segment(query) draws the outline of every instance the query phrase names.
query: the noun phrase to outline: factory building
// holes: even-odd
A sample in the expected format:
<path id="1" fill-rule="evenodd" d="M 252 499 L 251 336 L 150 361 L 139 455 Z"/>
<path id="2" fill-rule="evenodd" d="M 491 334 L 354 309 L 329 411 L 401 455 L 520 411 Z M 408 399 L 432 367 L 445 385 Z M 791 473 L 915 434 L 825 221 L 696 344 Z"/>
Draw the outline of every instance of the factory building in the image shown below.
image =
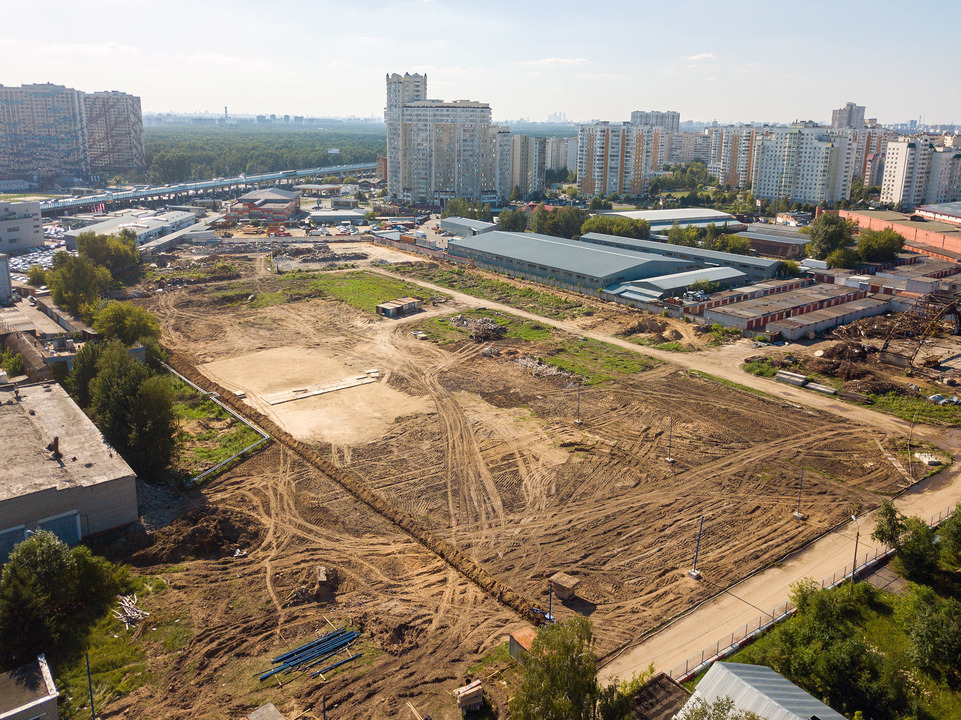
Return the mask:
<path id="1" fill-rule="evenodd" d="M 751 281 L 769 280 L 776 276 L 781 266 L 778 260 L 720 252 L 669 244 L 652 240 L 626 238 L 598 233 L 588 233 L 580 237 L 580 242 L 650 254 L 676 259 L 693 265 L 693 269 L 712 267 L 730 267 L 745 273 Z"/>
<path id="2" fill-rule="evenodd" d="M 106 441 L 93 423 L 58 384 L 45 383 L 0 391 L 0 425 L 4 438 L 0 476 L 0 562 L 4 562 L 15 545 L 26 538 L 29 533 L 41 529 L 52 531 L 64 542 L 77 543 L 83 538 L 135 523 L 138 517 L 135 473 Z"/>
<path id="3" fill-rule="evenodd" d="M 19 203 L 5 202 L 0 202 L 0 252 L 11 254 L 44 247 L 44 236 L 39 202 L 23 202 Z"/>
<path id="4" fill-rule="evenodd" d="M 456 236 L 463 237 L 468 237 L 492 231 L 497 228 L 497 224 L 473 219 L 457 217 L 441 218 L 440 225 L 442 230 Z"/>
<path id="5" fill-rule="evenodd" d="M 714 267 L 660 276 L 642 280 L 636 280 L 605 288 L 605 295 L 610 295 L 623 301 L 640 302 L 652 302 L 679 295 L 696 283 L 712 283 L 718 290 L 743 285 L 747 282 L 747 274 L 732 268 Z"/>
<path id="6" fill-rule="evenodd" d="M 592 244 L 532 233 L 492 231 L 477 236 L 451 239 L 448 248 L 448 255 L 472 260 L 475 265 L 514 276 L 570 288 L 583 292 L 596 292 L 603 288 L 620 283 L 698 269 L 697 265 L 689 260 Z"/>
<path id="7" fill-rule="evenodd" d="M 665 233 L 676 224 L 681 228 L 696 227 L 700 229 L 712 224 L 724 232 L 735 232 L 745 229 L 746 226 L 729 213 L 712 209 L 698 208 L 678 208 L 665 210 L 647 210 L 615 211 L 605 212 L 599 214 L 616 216 L 639 220 L 645 220 L 650 225 L 652 233 Z"/>

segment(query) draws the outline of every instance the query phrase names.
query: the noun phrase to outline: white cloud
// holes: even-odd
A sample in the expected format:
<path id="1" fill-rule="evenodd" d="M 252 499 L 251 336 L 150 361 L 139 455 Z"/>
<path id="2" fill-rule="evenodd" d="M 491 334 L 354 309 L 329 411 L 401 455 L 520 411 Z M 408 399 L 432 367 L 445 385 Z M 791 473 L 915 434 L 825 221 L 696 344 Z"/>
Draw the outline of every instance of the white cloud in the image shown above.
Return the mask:
<path id="1" fill-rule="evenodd" d="M 541 59 L 517 62 L 519 66 L 541 68 L 559 68 L 585 65 L 591 62 L 585 58 L 567 58 L 547 57 Z"/>
<path id="2" fill-rule="evenodd" d="M 694 55 L 683 57 L 682 59 L 692 62 L 696 62 L 706 60 L 711 60 L 715 59 L 714 53 L 700 53 Z"/>

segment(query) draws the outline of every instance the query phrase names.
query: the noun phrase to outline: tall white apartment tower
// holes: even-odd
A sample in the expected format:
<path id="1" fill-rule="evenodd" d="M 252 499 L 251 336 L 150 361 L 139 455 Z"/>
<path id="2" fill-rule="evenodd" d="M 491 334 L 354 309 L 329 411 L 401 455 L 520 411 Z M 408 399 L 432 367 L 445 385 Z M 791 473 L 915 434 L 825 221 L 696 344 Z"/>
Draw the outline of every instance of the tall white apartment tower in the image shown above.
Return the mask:
<path id="1" fill-rule="evenodd" d="M 511 187 L 518 187 L 522 195 L 543 192 L 546 184 L 546 138 L 521 135 L 514 135 L 511 141 Z"/>
<path id="2" fill-rule="evenodd" d="M 849 198 L 855 162 L 854 144 L 849 131 L 833 131 L 812 123 L 802 123 L 784 127 L 768 127 L 755 139 L 752 183 L 754 195 L 759 198 L 774 199 L 785 197 L 794 202 L 816 205 L 823 203 L 833 203 Z"/>
<path id="3" fill-rule="evenodd" d="M 920 205 L 950 202 L 961 200 L 961 149 L 950 147 L 938 147 L 933 139 L 920 137 L 904 137 L 888 143 L 880 196 L 881 202 L 894 204 L 904 210 L 910 210 Z"/>
<path id="4" fill-rule="evenodd" d="M 646 196 L 650 178 L 659 170 L 664 153 L 663 147 L 668 133 L 660 127 L 625 123 L 596 122 L 580 125 L 578 139 L 577 179 L 579 192 L 588 196 L 615 194 L 621 195 Z"/>
<path id="5" fill-rule="evenodd" d="M 392 196 L 397 196 L 401 172 L 402 153 L 401 136 L 404 104 L 427 100 L 427 76 L 416 73 L 412 75 L 406 73 L 402 76 L 395 73 L 386 76 L 387 92 L 387 103 L 385 109 L 385 122 L 387 127 L 388 193 Z"/>

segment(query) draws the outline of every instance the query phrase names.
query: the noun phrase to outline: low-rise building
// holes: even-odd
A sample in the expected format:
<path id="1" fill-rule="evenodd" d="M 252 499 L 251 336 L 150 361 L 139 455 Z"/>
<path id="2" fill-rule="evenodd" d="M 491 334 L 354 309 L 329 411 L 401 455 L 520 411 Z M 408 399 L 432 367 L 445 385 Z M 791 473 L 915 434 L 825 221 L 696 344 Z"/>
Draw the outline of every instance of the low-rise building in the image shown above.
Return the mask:
<path id="1" fill-rule="evenodd" d="M 702 678 L 690 699 L 676 716 L 681 718 L 701 703 L 709 705 L 725 698 L 730 698 L 736 711 L 751 712 L 769 720 L 844 720 L 844 716 L 818 700 L 768 667 L 728 662 L 716 662 Z"/>
<path id="2" fill-rule="evenodd" d="M 843 218 L 857 222 L 860 228 L 876 230 L 892 229 L 905 238 L 906 249 L 944 260 L 961 260 L 961 226 L 938 219 L 931 219 L 920 214 L 909 214 L 891 211 L 873 210 L 840 210 L 839 215 Z"/>
<path id="3" fill-rule="evenodd" d="M 58 384 L 44 383 L 0 391 L 0 428 L 5 439 L 0 452 L 0 550 L 0 562 L 5 561 L 13 547 L 33 531 L 40 529 L 52 531 L 64 542 L 75 543 L 86 537 L 129 525 L 138 519 L 136 480 L 133 470 L 107 442 L 93 423 Z"/>
<path id="4" fill-rule="evenodd" d="M 300 192 L 283 190 L 278 188 L 271 188 L 251 191 L 239 197 L 226 211 L 225 216 L 226 221 L 242 222 L 255 220 L 281 223 L 294 219 L 300 211 Z"/>
<path id="5" fill-rule="evenodd" d="M 440 225 L 441 229 L 456 236 L 463 237 L 468 237 L 496 230 L 498 226 L 494 223 L 458 217 L 441 218 Z"/>
<path id="6" fill-rule="evenodd" d="M 155 213 L 141 213 L 137 215 L 126 213 L 89 225 L 68 231 L 63 235 L 67 250 L 77 250 L 77 236 L 86 233 L 92 233 L 104 235 L 116 235 L 125 230 L 135 233 L 137 245 L 142 245 L 196 224 L 196 216 L 193 212 L 179 211 Z"/>
<path id="7" fill-rule="evenodd" d="M 8 254 L 14 254 L 44 247 L 44 236 L 39 202 L 0 202 L 0 252 Z"/>
<path id="8" fill-rule="evenodd" d="M 710 323 L 718 323 L 726 327 L 738 328 L 743 331 L 763 332 L 769 323 L 844 304 L 866 297 L 868 293 L 864 290 L 831 284 L 817 284 L 790 292 L 775 294 L 743 301 L 709 309 L 704 312 L 704 319 Z"/>
<path id="9" fill-rule="evenodd" d="M 59 693 L 56 688 L 50 668 L 44 656 L 40 655 L 36 660 L 8 672 L 0 674 L 0 717 L 4 720 L 58 720 L 58 705 Z"/>
<path id="10" fill-rule="evenodd" d="M 736 233 L 741 237 L 745 237 L 750 241 L 752 250 L 763 256 L 771 256 L 782 259 L 793 259 L 805 257 L 807 243 L 810 242 L 810 238 L 794 229 L 784 226 L 778 226 L 765 223 L 752 223 L 743 231 Z"/>
<path id="11" fill-rule="evenodd" d="M 678 209 L 658 210 L 611 211 L 600 214 L 619 216 L 648 222 L 652 233 L 664 233 L 676 224 L 682 228 L 692 227 L 705 228 L 712 223 L 720 230 L 731 233 L 744 230 L 746 226 L 729 213 L 712 209 L 696 208 L 676 208 Z"/>

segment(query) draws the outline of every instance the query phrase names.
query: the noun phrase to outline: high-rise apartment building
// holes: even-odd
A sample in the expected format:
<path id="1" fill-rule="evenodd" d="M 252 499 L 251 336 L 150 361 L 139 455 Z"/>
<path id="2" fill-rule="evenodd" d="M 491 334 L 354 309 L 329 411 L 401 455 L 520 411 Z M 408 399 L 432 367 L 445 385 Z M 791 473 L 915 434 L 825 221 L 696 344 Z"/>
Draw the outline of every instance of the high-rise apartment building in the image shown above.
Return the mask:
<path id="1" fill-rule="evenodd" d="M 546 138 L 521 135 L 516 135 L 511 138 L 511 187 L 517 187 L 522 195 L 544 192 L 546 184 Z"/>
<path id="2" fill-rule="evenodd" d="M 596 122 L 580 125 L 578 137 L 578 156 L 577 171 L 579 192 L 588 196 L 613 194 L 636 196 L 646 195 L 651 177 L 660 170 L 666 131 L 659 127 L 625 123 Z"/>
<path id="3" fill-rule="evenodd" d="M 550 137 L 546 139 L 546 151 L 547 155 L 546 168 L 552 170 L 557 170 L 563 168 L 574 170 L 577 165 L 577 138 Z"/>
<path id="4" fill-rule="evenodd" d="M 679 131 L 679 113 L 675 111 L 632 111 L 630 123 L 637 125 L 662 128 L 664 131 L 675 133 Z"/>
<path id="5" fill-rule="evenodd" d="M 705 133 L 687 132 L 671 132 L 666 135 L 664 146 L 665 152 L 661 163 L 674 164 L 686 164 L 698 161 L 706 164 L 710 161 L 711 147 L 711 136 Z"/>
<path id="6" fill-rule="evenodd" d="M 832 122 L 831 127 L 836 129 L 845 128 L 859 129 L 865 127 L 865 106 L 860 106 L 848 101 L 843 108 L 836 109 L 832 111 Z"/>
<path id="7" fill-rule="evenodd" d="M 89 155 L 82 94 L 76 90 L 53 84 L 38 84 L 19 87 L 0 87 L 0 179 L 23 178 L 33 180 L 62 176 L 85 177 L 90 173 Z"/>
<path id="8" fill-rule="evenodd" d="M 849 198 L 854 164 L 854 144 L 848 132 L 834 132 L 813 123 L 799 123 L 790 126 L 768 127 L 755 139 L 752 190 L 756 197 L 766 199 L 787 198 L 791 201 L 814 205 L 825 203 L 831 204 Z"/>
<path id="9" fill-rule="evenodd" d="M 16 87 L 0 87 L 0 179 L 17 178 L 40 180 L 62 177 L 87 178 L 93 171 L 146 169 L 142 133 L 143 125 L 139 98 L 124 93 L 110 92 L 89 94 L 59 85 L 41 84 Z"/>
<path id="10" fill-rule="evenodd" d="M 426 98 L 427 80 L 426 75 L 387 75 L 387 102 L 385 113 L 388 135 L 388 194 L 407 202 L 440 206 L 450 199 L 457 198 L 492 202 L 509 194 L 510 163 L 504 157 L 506 140 L 503 136 L 503 129 L 491 124 L 491 110 L 488 104 L 465 100 L 447 102 Z"/>
<path id="11" fill-rule="evenodd" d="M 143 124 L 140 98 L 123 92 L 112 91 L 83 94 L 90 165 L 93 171 L 122 171 L 147 169 L 143 139 Z"/>
<path id="12" fill-rule="evenodd" d="M 707 165 L 708 173 L 718 178 L 720 184 L 725 185 L 729 184 L 736 188 L 745 188 L 753 176 L 755 143 L 759 129 L 752 126 L 719 126 L 709 130 L 710 144 L 709 159 Z"/>
<path id="13" fill-rule="evenodd" d="M 961 200 L 961 149 L 940 146 L 935 138 L 917 137 L 903 137 L 888 143 L 880 196 L 880 202 L 893 204 L 904 210 L 910 210 L 922 204 L 935 204 Z"/>

